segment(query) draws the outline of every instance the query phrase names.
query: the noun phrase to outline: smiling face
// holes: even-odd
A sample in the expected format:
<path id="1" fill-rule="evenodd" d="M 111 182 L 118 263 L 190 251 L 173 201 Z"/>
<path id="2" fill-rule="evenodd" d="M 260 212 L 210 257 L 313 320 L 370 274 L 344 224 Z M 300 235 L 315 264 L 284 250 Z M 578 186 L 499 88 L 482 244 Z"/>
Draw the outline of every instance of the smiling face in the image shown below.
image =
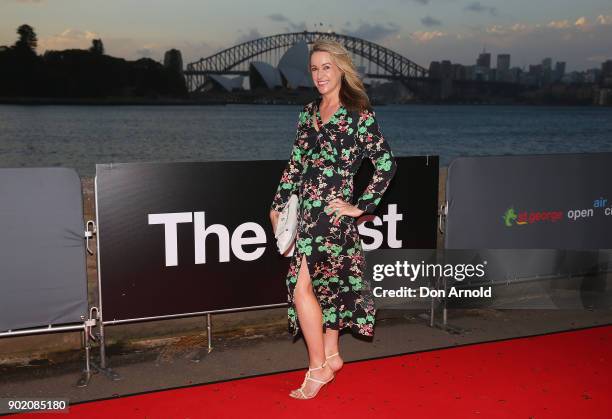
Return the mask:
<path id="1" fill-rule="evenodd" d="M 323 51 L 316 51 L 311 55 L 310 62 L 310 69 L 313 82 L 322 96 L 334 92 L 338 94 L 340 90 L 342 72 L 338 66 L 333 62 L 330 53 Z"/>

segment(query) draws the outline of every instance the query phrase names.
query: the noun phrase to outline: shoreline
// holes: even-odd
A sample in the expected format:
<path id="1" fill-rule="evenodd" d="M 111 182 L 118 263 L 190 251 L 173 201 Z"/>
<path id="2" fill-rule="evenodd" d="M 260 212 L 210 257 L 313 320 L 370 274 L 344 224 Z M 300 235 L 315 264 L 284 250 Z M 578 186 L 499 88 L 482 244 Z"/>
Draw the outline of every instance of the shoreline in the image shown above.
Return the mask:
<path id="1" fill-rule="evenodd" d="M 267 98 L 260 100 L 246 100 L 238 101 L 210 99 L 162 98 L 158 99 L 146 98 L 56 98 L 34 97 L 4 98 L 0 96 L 0 105 L 45 106 L 201 106 L 224 105 L 302 105 L 302 100 L 286 100 L 275 98 Z M 419 101 L 395 103 L 374 102 L 373 106 L 401 105 L 406 106 L 498 106 L 510 107 L 514 106 L 537 107 L 568 107 L 591 108 L 612 108 L 612 105 L 558 103 L 538 103 L 495 101 Z"/>

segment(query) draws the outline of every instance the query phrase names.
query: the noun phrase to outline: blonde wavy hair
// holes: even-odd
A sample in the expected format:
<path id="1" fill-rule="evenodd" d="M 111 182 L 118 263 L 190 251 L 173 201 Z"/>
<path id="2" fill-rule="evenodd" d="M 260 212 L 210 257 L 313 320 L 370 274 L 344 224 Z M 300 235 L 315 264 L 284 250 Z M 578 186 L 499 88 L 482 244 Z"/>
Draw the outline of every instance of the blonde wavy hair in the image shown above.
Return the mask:
<path id="1" fill-rule="evenodd" d="M 309 55 L 309 62 L 313 53 L 319 51 L 328 52 L 333 62 L 342 71 L 341 85 L 339 94 L 341 103 L 350 111 L 360 112 L 364 110 L 371 110 L 371 105 L 363 83 L 357 71 L 349 53 L 343 45 L 335 41 L 327 39 L 317 39 L 313 44 L 312 48 Z"/>

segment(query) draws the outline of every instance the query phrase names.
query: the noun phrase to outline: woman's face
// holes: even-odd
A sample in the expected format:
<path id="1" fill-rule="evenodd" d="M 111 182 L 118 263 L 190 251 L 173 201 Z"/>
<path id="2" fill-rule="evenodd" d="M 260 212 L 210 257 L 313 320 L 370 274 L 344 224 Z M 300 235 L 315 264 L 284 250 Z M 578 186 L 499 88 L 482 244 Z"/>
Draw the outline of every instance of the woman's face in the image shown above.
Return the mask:
<path id="1" fill-rule="evenodd" d="M 328 93 L 340 90 L 342 72 L 335 63 L 333 63 L 331 56 L 328 52 L 320 51 L 316 51 L 311 55 L 310 62 L 310 67 L 312 79 L 320 94 L 324 95 Z"/>

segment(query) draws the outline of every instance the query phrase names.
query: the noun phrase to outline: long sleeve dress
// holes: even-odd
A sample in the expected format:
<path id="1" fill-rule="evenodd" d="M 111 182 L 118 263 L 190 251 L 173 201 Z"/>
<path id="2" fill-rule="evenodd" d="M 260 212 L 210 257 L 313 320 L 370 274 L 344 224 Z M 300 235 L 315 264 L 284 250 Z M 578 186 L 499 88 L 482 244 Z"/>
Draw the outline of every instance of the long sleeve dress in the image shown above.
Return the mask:
<path id="1" fill-rule="evenodd" d="M 327 206 L 332 199 L 339 198 L 354 205 L 368 213 L 373 213 L 395 173 L 397 166 L 389 145 L 381 134 L 374 111 L 350 112 L 342 105 L 324 125 L 319 112 L 320 98 L 305 105 L 299 115 L 296 135 L 291 154 L 273 199 L 271 209 L 281 211 L 293 192 L 299 196 L 296 248 L 291 258 L 286 280 L 288 292 L 288 330 L 295 338 L 300 328 L 294 298 L 294 292 L 303 255 L 305 255 L 315 295 L 320 304 L 323 316 L 323 332 L 327 328 L 338 330 L 348 327 L 355 334 L 373 336 L 376 310 L 371 289 L 363 277 L 365 262 L 361 241 L 356 225 L 356 218 L 344 214 L 335 225 L 331 220 L 332 213 Z M 370 159 L 376 169 L 369 184 L 355 203 L 353 199 L 353 178 L 364 158 Z M 316 130 L 313 123 L 313 113 L 320 131 Z"/>

